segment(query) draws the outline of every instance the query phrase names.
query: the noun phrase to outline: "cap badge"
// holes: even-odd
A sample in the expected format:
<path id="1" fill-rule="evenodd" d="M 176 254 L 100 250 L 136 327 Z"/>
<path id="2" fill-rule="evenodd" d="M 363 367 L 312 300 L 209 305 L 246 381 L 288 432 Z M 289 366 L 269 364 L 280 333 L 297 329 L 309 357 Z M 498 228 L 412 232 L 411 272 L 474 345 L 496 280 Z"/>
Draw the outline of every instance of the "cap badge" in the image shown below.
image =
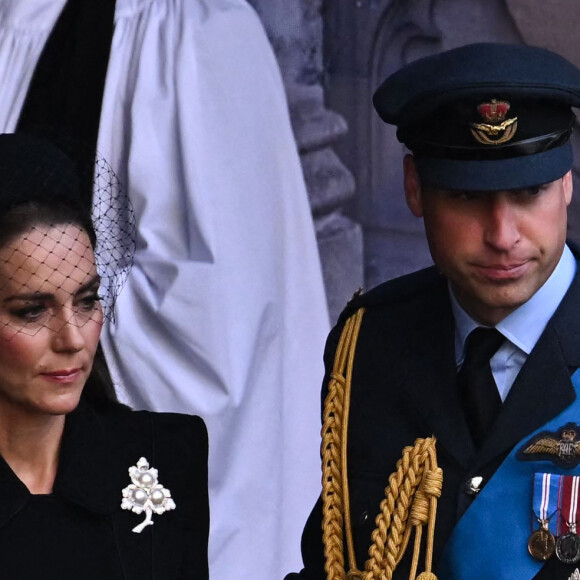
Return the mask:
<path id="1" fill-rule="evenodd" d="M 532 461 L 545 460 L 553 462 L 556 465 L 565 468 L 572 468 L 576 466 L 580 463 L 580 441 L 577 439 L 580 434 L 580 427 L 573 423 L 569 423 L 554 433 L 545 431 L 533 437 L 523 445 L 517 453 L 518 459 L 525 461 Z"/>
<path id="2" fill-rule="evenodd" d="M 509 102 L 493 99 L 489 102 L 481 103 L 476 109 L 484 122 L 480 123 L 469 123 L 471 132 L 475 139 L 480 143 L 486 145 L 499 145 L 510 141 L 514 136 L 517 129 L 517 117 L 505 119 L 510 107 Z"/>
<path id="3" fill-rule="evenodd" d="M 136 533 L 140 533 L 146 526 L 153 525 L 152 517 L 153 513 L 160 515 L 170 510 L 175 509 L 176 505 L 169 490 L 163 487 L 158 480 L 158 470 L 150 466 L 147 460 L 141 457 L 136 466 L 129 467 L 129 473 L 132 483 L 121 491 L 123 497 L 121 505 L 123 509 L 130 510 L 137 514 L 145 513 L 146 518 L 143 522 L 131 530 Z"/>

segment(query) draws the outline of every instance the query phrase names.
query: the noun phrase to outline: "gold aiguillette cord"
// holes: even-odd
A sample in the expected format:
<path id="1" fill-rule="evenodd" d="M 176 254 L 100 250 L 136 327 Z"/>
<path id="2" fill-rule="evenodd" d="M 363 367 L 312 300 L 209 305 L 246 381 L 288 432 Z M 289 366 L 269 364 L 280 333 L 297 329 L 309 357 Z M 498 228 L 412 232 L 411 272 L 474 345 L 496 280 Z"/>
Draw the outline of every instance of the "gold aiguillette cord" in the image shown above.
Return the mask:
<path id="1" fill-rule="evenodd" d="M 405 553 L 412 531 L 416 530 L 410 580 L 438 580 L 432 570 L 433 546 L 437 501 L 441 494 L 443 475 L 437 464 L 434 436 L 416 440 L 413 446 L 406 447 L 389 480 L 376 522 L 376 527 L 371 536 L 372 542 L 364 572 L 357 569 L 351 522 L 347 465 L 348 424 L 353 367 L 357 340 L 364 312 L 362 307 L 347 320 L 337 348 L 324 406 L 321 449 L 323 473 L 322 484 L 323 510 L 322 529 L 327 580 L 391 580 L 395 569 Z M 425 570 L 416 578 L 421 546 L 423 525 L 427 525 Z M 343 527 L 346 540 L 348 573 L 345 569 Z"/>

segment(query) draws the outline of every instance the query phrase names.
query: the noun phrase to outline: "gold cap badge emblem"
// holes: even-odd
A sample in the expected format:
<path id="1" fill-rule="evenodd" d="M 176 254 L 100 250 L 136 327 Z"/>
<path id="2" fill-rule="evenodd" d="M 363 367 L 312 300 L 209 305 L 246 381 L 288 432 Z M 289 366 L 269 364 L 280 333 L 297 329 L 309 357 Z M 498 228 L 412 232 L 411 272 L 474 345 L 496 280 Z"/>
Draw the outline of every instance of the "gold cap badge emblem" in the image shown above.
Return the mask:
<path id="1" fill-rule="evenodd" d="M 478 112 L 484 121 L 483 123 L 469 123 L 471 133 L 478 142 L 485 145 L 497 145 L 505 143 L 512 139 L 517 129 L 517 117 L 505 119 L 510 107 L 509 102 L 493 99 L 489 102 L 481 103 L 477 108 Z"/>

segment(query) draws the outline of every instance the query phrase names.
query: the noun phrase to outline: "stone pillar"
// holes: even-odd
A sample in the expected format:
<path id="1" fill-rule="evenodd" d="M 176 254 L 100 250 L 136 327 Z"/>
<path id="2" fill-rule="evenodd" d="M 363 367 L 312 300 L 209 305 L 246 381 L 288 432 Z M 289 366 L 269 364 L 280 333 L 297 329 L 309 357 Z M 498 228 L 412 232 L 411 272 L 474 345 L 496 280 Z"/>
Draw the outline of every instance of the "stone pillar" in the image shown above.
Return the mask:
<path id="1" fill-rule="evenodd" d="M 363 281 L 362 235 L 360 225 L 344 214 L 344 209 L 354 196 L 355 184 L 353 176 L 334 152 L 334 145 L 344 137 L 348 129 L 345 119 L 335 112 L 326 108 L 323 81 L 323 23 L 321 13 L 321 0 L 249 0 L 262 20 L 279 62 L 286 90 L 292 123 L 300 155 L 314 220 L 323 272 L 331 322 L 335 321 L 346 302 Z"/>

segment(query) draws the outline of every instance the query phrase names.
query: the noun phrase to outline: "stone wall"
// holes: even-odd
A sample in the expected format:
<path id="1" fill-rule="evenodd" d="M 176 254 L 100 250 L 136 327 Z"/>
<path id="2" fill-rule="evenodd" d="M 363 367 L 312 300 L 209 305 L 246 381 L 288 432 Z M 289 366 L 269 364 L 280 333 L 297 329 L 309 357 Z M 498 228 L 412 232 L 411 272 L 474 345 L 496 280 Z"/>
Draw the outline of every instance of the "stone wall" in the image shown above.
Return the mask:
<path id="1" fill-rule="evenodd" d="M 348 127 L 344 117 L 325 105 L 323 57 L 323 23 L 320 0 L 250 0 L 261 18 L 279 62 L 286 90 L 291 118 L 300 155 L 314 220 L 327 294 L 330 317 L 333 322 L 348 299 L 363 282 L 362 231 L 358 223 L 346 215 L 345 210 L 355 195 L 355 183 L 351 173 L 336 155 L 333 147 L 347 135 Z"/>

